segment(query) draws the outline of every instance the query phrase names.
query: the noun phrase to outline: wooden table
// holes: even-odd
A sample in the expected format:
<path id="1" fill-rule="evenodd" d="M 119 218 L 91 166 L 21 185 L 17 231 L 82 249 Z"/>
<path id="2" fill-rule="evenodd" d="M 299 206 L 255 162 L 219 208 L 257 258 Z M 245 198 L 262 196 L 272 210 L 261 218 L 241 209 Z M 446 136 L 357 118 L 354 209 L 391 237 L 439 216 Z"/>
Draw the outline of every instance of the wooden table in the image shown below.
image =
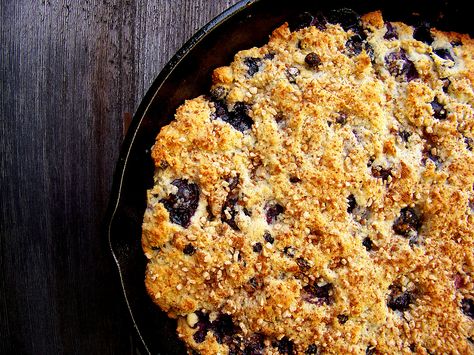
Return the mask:
<path id="1" fill-rule="evenodd" d="M 107 205 L 115 166 L 126 125 L 153 80 L 171 56 L 195 31 L 237 0 L 5 0 L 0 2 L 1 23 L 0 58 L 0 287 L 0 353 L 54 354 L 58 353 L 99 354 L 133 353 L 132 332 L 117 274 L 103 232 L 103 218 Z"/>

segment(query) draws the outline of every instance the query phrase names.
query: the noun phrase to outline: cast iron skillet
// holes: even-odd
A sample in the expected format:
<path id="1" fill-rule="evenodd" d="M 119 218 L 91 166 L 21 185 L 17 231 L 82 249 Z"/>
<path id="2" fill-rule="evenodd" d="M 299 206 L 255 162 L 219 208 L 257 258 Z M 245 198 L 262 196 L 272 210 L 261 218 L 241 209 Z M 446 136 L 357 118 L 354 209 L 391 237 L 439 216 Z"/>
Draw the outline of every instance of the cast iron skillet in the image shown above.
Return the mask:
<path id="1" fill-rule="evenodd" d="M 378 9 L 382 10 L 385 18 L 392 21 L 401 21 L 411 24 L 424 20 L 440 29 L 473 34 L 468 11 L 468 2 L 459 1 L 421 0 L 364 1 L 332 0 L 327 2 L 307 1 L 244 0 L 225 11 L 201 29 L 181 48 L 160 73 L 141 103 L 134 117 L 124 142 L 116 169 L 107 220 L 109 245 L 119 271 L 124 294 L 143 352 L 157 354 L 183 354 L 186 350 L 175 334 L 176 322 L 168 318 L 149 298 L 144 287 L 144 277 L 146 261 L 141 248 L 141 223 L 146 204 L 146 190 L 152 186 L 154 166 L 149 153 L 159 129 L 171 121 L 174 111 L 184 100 L 208 92 L 212 70 L 216 67 L 230 63 L 235 53 L 240 50 L 265 44 L 272 30 L 287 20 L 291 20 L 304 11 L 315 12 L 349 7 L 361 14 Z"/>

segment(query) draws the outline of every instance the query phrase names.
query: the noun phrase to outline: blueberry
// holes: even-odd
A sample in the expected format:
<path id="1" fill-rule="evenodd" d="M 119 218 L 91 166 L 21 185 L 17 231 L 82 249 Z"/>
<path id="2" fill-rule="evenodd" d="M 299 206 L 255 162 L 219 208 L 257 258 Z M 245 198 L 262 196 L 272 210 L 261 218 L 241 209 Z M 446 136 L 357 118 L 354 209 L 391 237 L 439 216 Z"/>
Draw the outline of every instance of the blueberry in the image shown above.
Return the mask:
<path id="1" fill-rule="evenodd" d="M 274 59 L 275 55 L 275 53 L 271 52 L 266 54 L 265 54 L 263 58 L 269 60 L 270 60 Z"/>
<path id="2" fill-rule="evenodd" d="M 392 177 L 392 172 L 390 168 L 384 168 L 380 166 L 372 166 L 371 170 L 372 174 L 375 178 L 379 178 L 383 180 L 382 181 L 386 182 L 391 175 Z"/>
<path id="3" fill-rule="evenodd" d="M 304 272 L 308 271 L 311 267 L 311 266 L 308 261 L 301 257 L 300 257 L 296 259 L 296 262 L 302 272 Z"/>
<path id="4" fill-rule="evenodd" d="M 340 112 L 342 113 L 339 113 L 337 118 L 336 119 L 336 123 L 337 123 L 341 125 L 345 125 L 347 122 L 347 114 Z"/>
<path id="5" fill-rule="evenodd" d="M 217 101 L 225 99 L 227 93 L 225 88 L 221 86 L 217 86 L 213 88 L 212 88 L 210 92 L 210 94 L 211 98 L 215 101 Z"/>
<path id="6" fill-rule="evenodd" d="M 385 25 L 387 29 L 386 33 L 384 34 L 383 38 L 387 40 L 393 40 L 398 39 L 398 33 L 397 31 L 390 22 L 387 22 Z"/>
<path id="7" fill-rule="evenodd" d="M 434 40 L 433 36 L 432 36 L 429 24 L 426 22 L 422 22 L 419 26 L 415 28 L 413 35 L 414 38 L 419 41 L 426 43 L 426 44 L 431 45 Z"/>
<path id="8" fill-rule="evenodd" d="M 355 198 L 353 194 L 350 194 L 347 199 L 348 203 L 347 211 L 348 213 L 352 213 L 357 206 L 357 203 Z"/>
<path id="9" fill-rule="evenodd" d="M 262 244 L 259 242 L 258 242 L 254 244 L 253 247 L 253 251 L 256 253 L 260 253 L 262 250 Z"/>
<path id="10" fill-rule="evenodd" d="M 348 320 L 348 316 L 344 314 L 341 314 L 337 316 L 338 320 L 340 324 L 345 324 Z"/>
<path id="11" fill-rule="evenodd" d="M 285 336 L 281 340 L 277 341 L 272 344 L 275 347 L 277 347 L 280 354 L 286 354 L 290 355 L 294 354 L 294 344 L 289 338 Z"/>
<path id="12" fill-rule="evenodd" d="M 395 233 L 406 237 L 410 237 L 414 233 L 418 232 L 421 226 L 421 220 L 414 209 L 410 207 L 406 207 L 401 210 L 400 215 L 395 221 L 393 225 L 393 229 Z"/>
<path id="13" fill-rule="evenodd" d="M 249 107 L 248 105 L 242 102 L 237 102 L 234 106 L 233 111 L 231 111 L 229 115 L 229 119 L 227 122 L 231 124 L 237 131 L 243 132 L 250 129 L 253 123 L 252 118 L 248 115 Z"/>
<path id="14" fill-rule="evenodd" d="M 271 243 L 269 244 L 273 244 L 274 243 L 274 239 L 271 234 L 267 231 L 266 231 L 263 236 L 266 242 Z"/>
<path id="15" fill-rule="evenodd" d="M 209 315 L 200 311 L 196 311 L 198 312 L 195 312 L 198 317 L 198 321 L 195 326 L 198 330 L 194 333 L 193 337 L 196 343 L 202 343 L 205 339 L 208 332 L 211 326 L 211 324 L 209 320 Z"/>
<path id="16" fill-rule="evenodd" d="M 265 214 L 267 223 L 270 224 L 274 223 L 276 221 L 278 216 L 284 212 L 284 207 L 277 203 L 273 204 L 268 204 L 265 209 Z"/>
<path id="17" fill-rule="evenodd" d="M 221 100 L 222 101 L 214 101 L 215 113 L 215 118 L 218 118 L 225 122 L 226 122 L 233 126 L 237 131 L 243 132 L 251 128 L 253 121 L 251 117 L 248 114 L 249 107 L 245 103 L 239 102 L 234 105 L 233 111 L 228 112 L 227 106 L 225 102 Z"/>
<path id="18" fill-rule="evenodd" d="M 165 199 L 159 200 L 161 202 L 169 213 L 171 222 L 175 223 L 185 228 L 187 228 L 190 224 L 191 219 L 197 209 L 199 201 L 199 189 L 197 185 L 193 183 L 188 183 L 188 180 L 177 179 L 172 182 L 171 184 L 178 188 L 177 194 L 171 194 Z"/>
<path id="19" fill-rule="evenodd" d="M 450 85 L 451 83 L 450 79 L 448 78 L 445 78 L 441 79 L 443 84 L 442 87 L 443 92 L 447 93 Z"/>
<path id="20" fill-rule="evenodd" d="M 291 67 L 286 70 L 286 75 L 290 83 L 296 83 L 296 78 L 300 73 L 299 69 L 295 67 Z"/>
<path id="21" fill-rule="evenodd" d="M 290 246 L 285 246 L 287 247 L 284 247 L 283 253 L 289 257 L 294 257 L 296 252 L 294 248 Z"/>
<path id="22" fill-rule="evenodd" d="M 211 328 L 215 336 L 218 343 L 221 344 L 231 339 L 226 339 L 231 337 L 238 332 L 239 328 L 234 324 L 231 316 L 226 314 L 219 314 L 217 318 L 211 323 Z"/>
<path id="23" fill-rule="evenodd" d="M 248 282 L 251 287 L 250 291 L 254 291 L 263 287 L 263 278 L 260 276 L 255 276 L 255 277 L 250 278 Z"/>
<path id="24" fill-rule="evenodd" d="M 424 164 L 426 164 L 427 159 L 430 159 L 435 165 L 437 170 L 438 169 L 441 167 L 442 163 L 442 162 L 439 156 L 433 154 L 430 146 L 423 148 L 422 155 L 423 153 L 422 162 Z"/>
<path id="25" fill-rule="evenodd" d="M 252 76 L 260 70 L 261 63 L 261 59 L 259 58 L 252 57 L 248 57 L 244 59 L 244 64 L 248 67 L 247 74 L 250 76 Z"/>
<path id="26" fill-rule="evenodd" d="M 375 55 L 373 47 L 367 42 L 365 42 L 364 47 L 365 50 L 370 59 L 373 64 L 375 63 Z"/>
<path id="27" fill-rule="evenodd" d="M 226 122 L 229 120 L 229 114 L 226 103 L 222 100 L 217 100 L 213 101 L 215 109 L 215 118 L 218 118 Z"/>
<path id="28" fill-rule="evenodd" d="M 398 131 L 400 132 L 398 133 L 400 137 L 401 137 L 404 142 L 408 142 L 409 138 L 411 135 L 411 133 L 407 131 L 403 130 L 402 131 Z"/>
<path id="29" fill-rule="evenodd" d="M 237 195 L 231 194 L 229 194 L 226 200 L 223 205 L 221 215 L 221 220 L 226 223 L 233 229 L 236 231 L 240 231 L 240 229 L 237 224 L 235 220 L 236 215 L 237 216 L 238 212 L 237 207 L 238 199 Z M 227 212 L 231 216 L 229 217 L 227 216 Z"/>
<path id="30" fill-rule="evenodd" d="M 468 150 L 471 151 L 473 150 L 474 144 L 474 140 L 472 138 L 468 137 L 464 137 L 464 141 Z"/>
<path id="31" fill-rule="evenodd" d="M 385 60 L 387 68 L 391 75 L 401 80 L 409 82 L 419 77 L 418 73 L 414 64 L 411 60 L 409 60 L 404 50 L 400 49 L 399 51 L 392 52 L 386 55 Z"/>
<path id="32" fill-rule="evenodd" d="M 414 301 L 414 297 L 412 293 L 408 291 L 406 291 L 402 293 L 400 293 L 400 288 L 398 287 L 392 287 L 392 292 L 389 296 L 389 298 L 387 304 L 389 308 L 395 311 L 399 311 L 403 312 L 409 309 L 409 305 L 413 303 Z"/>
<path id="33" fill-rule="evenodd" d="M 329 12 L 328 17 L 328 22 L 334 24 L 340 24 L 342 28 L 346 31 L 352 30 L 356 33 L 363 33 L 361 26 L 361 22 L 360 17 L 357 13 L 350 9 L 346 8 L 341 9 L 333 10 Z"/>
<path id="34" fill-rule="evenodd" d="M 464 298 L 461 303 L 461 308 L 463 313 L 469 317 L 474 319 L 474 299 L 470 299 Z"/>
<path id="35" fill-rule="evenodd" d="M 454 47 L 460 46 L 462 45 L 462 41 L 460 40 L 454 40 L 449 43 Z"/>
<path id="36" fill-rule="evenodd" d="M 292 183 L 297 183 L 301 182 L 301 179 L 297 178 L 299 177 L 293 176 L 291 177 L 290 177 L 289 181 Z"/>
<path id="37" fill-rule="evenodd" d="M 366 249 L 367 251 L 371 251 L 373 247 L 373 243 L 371 239 L 369 237 L 365 237 L 362 243 L 362 244 Z"/>
<path id="38" fill-rule="evenodd" d="M 431 101 L 431 106 L 434 112 L 434 118 L 440 120 L 445 120 L 447 116 L 447 113 L 443 105 L 439 102 L 437 97 L 436 96 L 432 102 Z"/>
<path id="39" fill-rule="evenodd" d="M 328 305 L 332 304 L 333 300 L 330 294 L 333 288 L 333 286 L 330 282 L 322 286 L 318 286 L 316 283 L 312 283 L 307 285 L 308 286 L 303 287 L 302 297 L 304 301 L 320 306 L 324 304 Z"/>
<path id="40" fill-rule="evenodd" d="M 318 353 L 318 349 L 316 345 L 314 344 L 310 344 L 307 348 L 305 352 L 305 355 L 317 355 Z"/>
<path id="41" fill-rule="evenodd" d="M 183 250 L 183 253 L 187 255 L 193 255 L 195 253 L 196 249 L 193 245 L 189 243 L 189 244 L 186 245 Z"/>
<path id="42" fill-rule="evenodd" d="M 445 48 L 438 48 L 440 49 L 435 49 L 434 52 L 436 55 L 445 60 L 449 60 L 454 61 L 454 59 L 449 49 Z"/>
<path id="43" fill-rule="evenodd" d="M 363 39 L 358 35 L 354 35 L 348 39 L 345 45 L 346 49 L 346 54 L 350 57 L 359 55 L 362 51 L 363 47 Z"/>
<path id="44" fill-rule="evenodd" d="M 253 334 L 252 336 L 246 339 L 245 343 L 245 347 L 243 353 L 243 355 L 262 355 L 264 352 L 265 345 L 264 344 L 264 339 L 263 335 L 259 334 Z"/>
<path id="45" fill-rule="evenodd" d="M 317 68 L 322 63 L 320 57 L 314 52 L 310 52 L 312 53 L 307 54 L 305 58 L 305 63 L 311 68 Z"/>

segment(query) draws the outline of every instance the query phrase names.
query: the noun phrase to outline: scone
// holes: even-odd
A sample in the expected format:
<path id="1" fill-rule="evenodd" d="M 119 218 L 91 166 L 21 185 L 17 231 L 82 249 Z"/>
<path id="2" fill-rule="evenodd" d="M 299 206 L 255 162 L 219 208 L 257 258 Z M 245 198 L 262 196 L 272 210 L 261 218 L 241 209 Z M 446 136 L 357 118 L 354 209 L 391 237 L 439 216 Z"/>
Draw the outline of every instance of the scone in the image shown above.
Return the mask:
<path id="1" fill-rule="evenodd" d="M 416 27 L 397 22 L 385 22 L 379 11 L 360 17 L 345 9 L 322 15 L 302 14 L 297 22 L 276 28 L 266 45 L 238 52 L 230 65 L 214 70 L 211 94 L 189 100 L 177 109 L 174 122 L 162 128 L 151 151 L 156 167 L 154 187 L 148 192 L 148 204 L 144 217 L 142 243 L 148 261 L 145 284 L 153 301 L 178 322 L 177 332 L 192 354 L 409 354 L 474 353 L 474 89 L 474 42 L 466 35 L 442 32 L 423 24 Z"/>

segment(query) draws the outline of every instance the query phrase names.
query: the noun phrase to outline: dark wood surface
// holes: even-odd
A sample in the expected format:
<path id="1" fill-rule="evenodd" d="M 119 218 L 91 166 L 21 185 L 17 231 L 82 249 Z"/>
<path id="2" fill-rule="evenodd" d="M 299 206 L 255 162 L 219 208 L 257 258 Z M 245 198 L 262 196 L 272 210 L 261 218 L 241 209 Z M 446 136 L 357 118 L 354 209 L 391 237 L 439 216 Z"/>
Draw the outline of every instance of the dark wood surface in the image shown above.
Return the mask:
<path id="1" fill-rule="evenodd" d="M 115 166 L 126 125 L 153 80 L 175 51 L 199 28 L 237 0 L 81 0 L 0 0 L 1 25 L 0 40 L 0 334 L 0 353 L 50 354 L 61 353 L 94 354 L 133 353 L 132 329 L 119 284 L 119 280 L 103 231 L 103 220 L 107 205 Z"/>

